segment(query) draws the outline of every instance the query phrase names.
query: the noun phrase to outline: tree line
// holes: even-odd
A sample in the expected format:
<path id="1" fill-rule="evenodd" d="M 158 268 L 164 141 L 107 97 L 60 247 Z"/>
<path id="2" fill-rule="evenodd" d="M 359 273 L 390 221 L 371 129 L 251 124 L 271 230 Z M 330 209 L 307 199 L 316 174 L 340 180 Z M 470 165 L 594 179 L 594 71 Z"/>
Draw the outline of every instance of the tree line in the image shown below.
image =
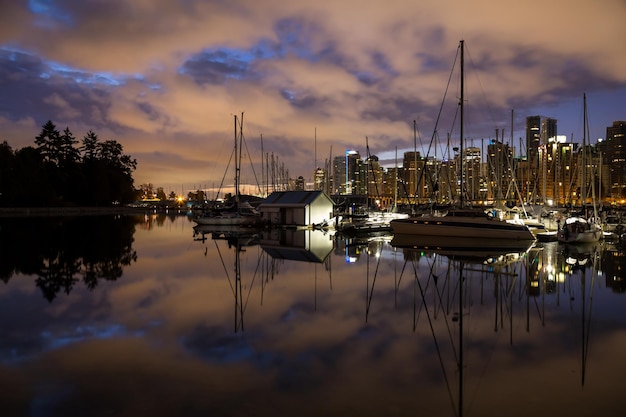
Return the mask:
<path id="1" fill-rule="evenodd" d="M 99 140 L 98 135 L 90 129 L 81 141 L 77 140 L 67 126 L 61 133 L 51 120 L 43 125 L 40 133 L 35 139 L 35 145 L 13 150 L 6 141 L 0 144 L 0 206 L 105 206 L 128 203 L 135 200 L 137 195 L 132 174 L 138 163 L 128 155 L 124 154 L 122 145 L 114 140 Z"/>

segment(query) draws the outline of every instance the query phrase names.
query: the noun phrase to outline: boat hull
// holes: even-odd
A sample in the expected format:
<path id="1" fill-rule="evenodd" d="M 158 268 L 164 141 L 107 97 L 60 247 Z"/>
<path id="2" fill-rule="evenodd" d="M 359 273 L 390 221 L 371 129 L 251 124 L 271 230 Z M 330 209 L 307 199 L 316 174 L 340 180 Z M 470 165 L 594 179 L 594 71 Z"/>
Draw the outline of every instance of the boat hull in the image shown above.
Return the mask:
<path id="1" fill-rule="evenodd" d="M 253 226 L 261 224 L 261 220 L 260 216 L 244 216 L 236 215 L 234 216 L 200 216 L 193 218 L 193 221 L 199 225 L 231 226 Z"/>
<path id="2" fill-rule="evenodd" d="M 558 233 L 557 236 L 558 241 L 562 243 L 595 243 L 600 241 L 603 237 L 603 232 L 600 230 L 590 230 L 587 231 L 571 234 L 568 236 L 561 232 Z"/>
<path id="3" fill-rule="evenodd" d="M 440 217 L 436 216 L 425 216 L 421 217 L 414 217 L 406 219 L 391 220 L 390 225 L 394 233 L 433 236 L 474 238 L 503 239 L 532 240 L 536 239 L 528 227 L 524 225 L 514 224 L 499 220 L 479 217 L 473 218 L 445 216 Z"/>

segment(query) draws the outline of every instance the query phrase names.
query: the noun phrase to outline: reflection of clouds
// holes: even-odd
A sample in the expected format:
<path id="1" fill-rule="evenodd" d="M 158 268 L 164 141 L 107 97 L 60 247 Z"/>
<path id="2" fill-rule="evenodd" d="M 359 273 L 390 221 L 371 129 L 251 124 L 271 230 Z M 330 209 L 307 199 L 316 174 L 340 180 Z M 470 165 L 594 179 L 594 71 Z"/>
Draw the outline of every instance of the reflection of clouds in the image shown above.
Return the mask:
<path id="1" fill-rule="evenodd" d="M 0 342 L 0 352 L 1 362 L 6 365 L 12 364 L 14 365 L 24 361 L 31 361 L 43 355 L 47 352 L 54 350 L 62 349 L 74 344 L 79 344 L 90 340 L 109 339 L 123 337 L 142 337 L 144 333 L 141 329 L 132 331 L 119 324 L 95 324 L 83 325 L 77 322 L 76 327 L 68 328 L 40 329 L 38 333 L 33 327 L 28 333 L 24 334 L 18 330 L 6 332 Z"/>
<path id="2" fill-rule="evenodd" d="M 254 335 L 244 333 L 225 332 L 223 327 L 217 327 L 211 328 L 204 325 L 199 325 L 183 338 L 182 344 L 191 352 L 209 362 L 224 365 L 235 363 L 244 362 L 250 363 L 259 368 L 268 369 L 270 364 L 276 362 L 277 353 L 265 352 L 256 351 L 252 342 Z"/>
<path id="3" fill-rule="evenodd" d="M 245 300 L 244 331 L 233 331 L 235 300 L 213 242 L 205 246 L 192 241 L 191 229 L 179 233 L 176 228 L 153 241 L 153 230 L 135 233 L 139 262 L 128 267 L 123 280 L 106 283 L 92 292 L 76 291 L 49 304 L 19 278 L 0 288 L 0 306 L 11 313 L 0 315 L 0 352 L 6 360 L 16 348 L 22 361 L 4 361 L 0 372 L 1 400 L 19 415 L 27 415 L 33 396 L 41 399 L 37 407 L 52 407 L 58 415 L 70 415 L 78 410 L 89 410 L 92 415 L 394 415 L 454 415 L 443 377 L 447 376 L 455 393 L 458 374 L 453 350 L 458 348 L 458 323 L 450 320 L 458 307 L 454 282 L 459 270 L 454 268 L 450 279 L 443 257 L 422 257 L 417 269 L 425 294 L 426 306 L 414 281 L 412 264 L 401 274 L 404 257 L 398 253 L 396 266 L 385 253 L 374 282 L 375 262 L 370 258 L 369 278 L 365 255 L 355 264 L 345 265 L 340 254 L 331 254 L 331 272 L 321 265 L 285 261 L 273 279 L 263 280 L 257 269 L 258 248 L 250 247 L 242 256 L 242 286 Z M 615 415 L 613 407 L 621 401 L 619 382 L 626 370 L 621 357 L 626 344 L 622 299 L 597 286 L 594 297 L 587 381 L 584 390 L 580 390 L 581 296 L 571 302 L 559 285 L 556 293 L 527 297 L 520 269 L 509 269 L 509 280 L 502 278 L 497 286 L 493 274 L 466 268 L 465 381 L 469 415 L 528 415 L 591 408 L 603 415 Z M 232 256 L 225 242 L 218 242 L 224 255 Z M 437 288 L 428 273 L 438 274 Z M 438 359 L 435 336 L 444 366 Z M 232 269 L 232 257 L 224 262 Z"/>

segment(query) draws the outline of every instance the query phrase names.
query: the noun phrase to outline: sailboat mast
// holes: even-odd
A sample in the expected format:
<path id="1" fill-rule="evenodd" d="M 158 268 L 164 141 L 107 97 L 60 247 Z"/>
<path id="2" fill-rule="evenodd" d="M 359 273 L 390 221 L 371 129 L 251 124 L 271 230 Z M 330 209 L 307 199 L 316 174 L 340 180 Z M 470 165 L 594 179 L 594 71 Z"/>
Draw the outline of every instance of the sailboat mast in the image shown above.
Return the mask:
<path id="1" fill-rule="evenodd" d="M 395 153 L 394 174 L 394 194 L 393 213 L 397 212 L 397 207 L 398 187 L 398 172 L 397 151 L 397 145 L 395 148 Z"/>
<path id="2" fill-rule="evenodd" d="M 367 163 L 366 176 L 366 185 L 365 189 L 366 197 L 366 208 L 369 212 L 370 206 L 370 202 L 369 183 L 370 179 L 369 178 L 369 174 L 371 167 L 371 160 L 368 141 L 368 137 L 366 136 L 365 141 L 366 139 L 366 159 Z"/>
<path id="3" fill-rule="evenodd" d="M 261 176 L 262 182 L 265 181 L 264 168 L 264 154 L 263 139 L 263 135 L 261 132 L 260 136 L 261 154 Z M 267 194 L 264 196 L 267 197 Z"/>
<path id="4" fill-rule="evenodd" d="M 239 204 L 239 164 L 238 137 L 238 122 L 237 115 L 234 115 L 234 140 L 235 172 L 234 184 L 235 188 L 235 202 Z"/>
<path id="5" fill-rule="evenodd" d="M 586 141 L 587 119 L 586 92 L 583 95 L 583 127 L 582 150 L 582 163 L 581 184 L 581 204 L 584 208 L 587 196 L 586 171 Z"/>
<path id="6" fill-rule="evenodd" d="M 460 203 L 462 208 L 463 206 L 464 181 L 463 168 L 463 124 L 464 120 L 463 110 L 465 99 L 465 68 L 464 45 L 465 41 L 461 40 L 461 45 L 460 43 L 461 51 L 461 96 L 459 104 L 461 107 L 460 111 L 461 121 L 461 127 L 460 132 L 461 136 L 460 141 L 460 148 L 461 152 L 460 155 L 461 159 L 460 163 L 461 171 L 461 194 L 459 198 Z"/>
<path id="7" fill-rule="evenodd" d="M 417 156 L 417 129 L 416 120 L 414 120 L 414 127 L 413 131 L 414 135 L 414 187 L 414 203 L 415 205 L 419 204 L 418 197 L 418 179 Z"/>

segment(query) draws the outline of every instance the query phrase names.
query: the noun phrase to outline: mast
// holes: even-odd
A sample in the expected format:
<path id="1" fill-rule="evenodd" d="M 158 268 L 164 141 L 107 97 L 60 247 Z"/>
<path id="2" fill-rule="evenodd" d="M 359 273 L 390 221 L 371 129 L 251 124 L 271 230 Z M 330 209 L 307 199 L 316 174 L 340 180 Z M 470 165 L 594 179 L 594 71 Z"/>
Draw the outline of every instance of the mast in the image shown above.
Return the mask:
<path id="1" fill-rule="evenodd" d="M 414 127 L 413 131 L 414 135 L 414 171 L 415 169 L 414 178 L 414 203 L 415 205 L 419 204 L 418 197 L 418 181 L 417 154 L 417 129 L 416 120 L 414 120 Z"/>
<path id="2" fill-rule="evenodd" d="M 234 145 L 235 167 L 235 176 L 234 180 L 235 190 L 235 201 L 237 205 L 239 202 L 239 172 L 240 166 L 239 168 L 238 141 L 238 122 L 237 115 L 234 115 Z M 242 117 L 243 119 L 243 112 Z"/>
<path id="3" fill-rule="evenodd" d="M 370 205 L 370 197 L 369 188 L 370 184 L 369 173 L 372 168 L 371 166 L 371 162 L 372 162 L 370 154 L 368 141 L 368 137 L 366 135 L 366 159 L 367 163 L 366 176 L 366 185 L 365 189 L 366 199 L 366 208 L 369 213 Z"/>
<path id="4" fill-rule="evenodd" d="M 585 92 L 583 95 L 583 125 L 582 148 L 582 158 L 581 189 L 581 204 L 584 208 L 587 196 L 586 171 L 586 141 L 587 119 L 586 94 Z"/>
<path id="5" fill-rule="evenodd" d="M 461 194 L 458 198 L 462 208 L 463 206 L 463 202 L 464 184 L 465 186 L 463 171 L 463 124 L 464 120 L 463 110 L 465 98 L 465 68 L 464 45 L 465 41 L 461 39 L 460 47 L 461 49 L 461 95 L 459 103 L 461 107 L 460 111 L 461 121 L 461 126 L 460 133 L 461 131 L 460 147 L 461 153 L 460 151 L 461 162 L 460 160 L 461 174 Z"/>
<path id="6" fill-rule="evenodd" d="M 459 383 L 458 390 L 459 399 L 458 406 L 458 417 L 463 417 L 463 381 L 464 365 L 463 328 L 464 305 L 463 301 L 464 291 L 464 279 L 463 275 L 464 269 L 464 261 L 460 261 L 459 278 L 459 346 L 458 369 L 458 379 Z"/>
<path id="7" fill-rule="evenodd" d="M 263 154 L 264 156 L 263 138 L 263 134 L 261 132 L 260 136 L 261 154 L 261 180 L 262 182 L 265 181 L 264 170 L 264 163 L 263 158 L 264 160 Z M 264 196 L 267 197 L 267 194 Z"/>
<path id="8" fill-rule="evenodd" d="M 394 195 L 393 212 L 395 213 L 397 212 L 397 208 L 398 186 L 398 171 L 397 150 L 397 145 L 395 148 L 395 154 L 394 175 Z"/>

